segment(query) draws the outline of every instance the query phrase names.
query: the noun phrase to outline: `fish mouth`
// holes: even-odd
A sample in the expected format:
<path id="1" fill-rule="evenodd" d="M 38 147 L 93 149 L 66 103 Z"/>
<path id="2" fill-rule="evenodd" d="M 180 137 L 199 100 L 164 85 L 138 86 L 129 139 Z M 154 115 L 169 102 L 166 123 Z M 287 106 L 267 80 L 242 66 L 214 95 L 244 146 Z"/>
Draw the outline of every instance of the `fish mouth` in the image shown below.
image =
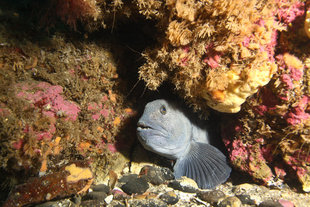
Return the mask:
<path id="1" fill-rule="evenodd" d="M 143 122 L 138 122 L 137 125 L 137 129 L 140 130 L 144 130 L 153 129 L 151 127 Z"/>

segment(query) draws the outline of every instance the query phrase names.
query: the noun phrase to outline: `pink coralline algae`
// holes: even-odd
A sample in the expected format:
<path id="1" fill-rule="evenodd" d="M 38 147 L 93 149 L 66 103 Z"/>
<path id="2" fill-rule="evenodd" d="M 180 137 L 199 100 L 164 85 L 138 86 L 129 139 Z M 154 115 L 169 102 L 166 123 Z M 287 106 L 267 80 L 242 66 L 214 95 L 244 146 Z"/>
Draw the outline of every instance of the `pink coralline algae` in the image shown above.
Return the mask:
<path id="1" fill-rule="evenodd" d="M 287 114 L 286 119 L 287 123 L 293 125 L 299 124 L 300 123 L 304 120 L 306 120 L 310 118 L 310 114 L 306 112 L 307 107 L 309 100 L 310 100 L 308 96 L 303 96 L 299 102 L 296 107 L 295 107 Z"/>
<path id="2" fill-rule="evenodd" d="M 16 85 L 16 97 L 28 101 L 32 106 L 41 110 L 44 115 L 55 118 L 57 117 L 64 116 L 66 120 L 76 121 L 80 109 L 75 103 L 65 100 L 63 96 L 61 95 L 63 91 L 62 87 L 58 85 L 54 86 L 46 82 L 39 82 L 37 83 L 20 83 Z"/>
<path id="3" fill-rule="evenodd" d="M 284 159 L 289 166 L 295 171 L 297 176 L 299 180 L 303 185 L 303 189 L 305 192 L 309 192 L 310 190 L 310 168 L 308 164 L 309 162 L 310 164 L 310 155 L 300 150 L 297 151 L 290 155 L 288 153 L 284 158 Z"/>
<path id="4" fill-rule="evenodd" d="M 231 163 L 240 170 L 248 173 L 256 180 L 261 182 L 266 183 L 272 179 L 273 175 L 271 170 L 266 163 L 265 155 L 267 154 L 260 149 L 260 144 L 258 143 L 251 144 L 247 143 L 243 143 L 243 141 L 239 139 L 235 139 L 231 141 L 231 140 L 224 138 L 224 143 L 228 151 Z M 260 142 L 260 140 L 257 141 Z"/>
<path id="5" fill-rule="evenodd" d="M 93 120 L 97 120 L 101 117 L 106 118 L 108 118 L 110 114 L 111 113 L 113 112 L 106 107 L 106 106 L 101 103 L 98 104 L 94 102 L 93 102 L 89 103 L 89 104 L 87 108 L 92 114 L 92 118 Z M 102 98 L 102 102 L 106 101 L 104 99 L 106 98 Z"/>
<path id="6" fill-rule="evenodd" d="M 276 109 L 276 106 L 279 102 L 278 98 L 277 98 L 269 88 L 262 88 L 260 92 L 261 96 L 261 104 L 255 107 L 254 106 L 254 111 L 258 114 L 262 116 L 267 112 L 270 112 Z"/>
<path id="7" fill-rule="evenodd" d="M 294 21 L 296 18 L 304 15 L 304 2 L 297 2 L 293 4 L 288 6 L 283 6 L 278 9 L 276 14 L 281 21 L 287 24 L 288 24 Z M 279 0 L 279 3 L 280 5 L 284 3 L 288 2 L 288 0 Z"/>
<path id="8" fill-rule="evenodd" d="M 46 139 L 47 140 L 53 139 L 52 138 L 56 130 L 55 124 L 55 120 L 53 119 L 49 119 L 49 125 L 47 129 L 43 130 L 34 130 L 32 126 L 26 125 L 23 131 L 23 132 L 27 134 L 32 134 L 36 136 L 38 140 Z"/>
<path id="9" fill-rule="evenodd" d="M 203 60 L 206 63 L 213 69 L 218 67 L 219 66 L 220 58 L 220 53 L 216 51 L 215 50 L 213 45 L 211 44 L 206 46 L 206 51 L 205 56 Z"/>
<path id="10" fill-rule="evenodd" d="M 293 67 L 289 67 L 291 76 L 292 79 L 297 81 L 301 80 L 301 79 L 303 76 L 303 70 L 297 69 Z"/>
<path id="11" fill-rule="evenodd" d="M 290 75 L 286 74 L 282 74 L 281 77 L 282 82 L 285 84 L 288 89 L 293 89 L 294 85 L 293 86 L 292 77 L 291 79 Z"/>
<path id="12" fill-rule="evenodd" d="M 286 53 L 283 55 L 281 54 L 276 57 L 277 61 L 278 61 L 279 69 L 282 70 L 281 80 L 285 85 L 288 88 L 286 89 L 290 89 L 290 90 L 294 88 L 294 84 L 296 84 L 296 82 L 301 81 L 304 73 L 304 69 L 302 63 L 295 57 L 287 53 Z"/>
<path id="13" fill-rule="evenodd" d="M 278 66 L 278 70 L 270 84 L 266 87 L 261 88 L 258 94 L 254 97 L 245 105 L 244 114 L 235 121 L 229 122 L 225 127 L 226 130 L 228 125 L 232 130 L 228 133 L 223 133 L 224 143 L 228 149 L 228 151 L 231 161 L 235 168 L 247 173 L 255 179 L 263 182 L 269 185 L 276 184 L 289 178 L 298 178 L 305 192 L 310 192 L 310 170 L 309 166 L 310 160 L 308 142 L 308 129 L 310 118 L 310 113 L 309 108 L 310 98 L 305 91 L 307 84 L 307 75 L 304 64 L 301 60 L 294 55 L 287 53 L 277 55 L 276 60 Z M 280 179 L 275 180 L 275 177 Z"/>
<path id="14" fill-rule="evenodd" d="M 30 134 L 37 138 L 37 140 L 50 140 L 53 136 L 56 131 L 56 118 L 63 118 L 67 121 L 74 121 L 77 119 L 80 109 L 75 103 L 65 100 L 61 93 L 63 92 L 63 88 L 60 86 L 54 86 L 48 83 L 44 82 L 31 82 L 33 83 L 24 82 L 15 85 L 15 96 L 19 99 L 26 102 L 24 110 L 32 108 L 38 113 L 43 115 L 42 119 L 46 120 L 44 122 L 45 126 L 41 128 L 34 127 L 31 123 L 25 123 L 23 127 L 23 133 Z M 13 142 L 13 146 L 16 150 L 20 148 L 22 144 L 22 141 Z"/>

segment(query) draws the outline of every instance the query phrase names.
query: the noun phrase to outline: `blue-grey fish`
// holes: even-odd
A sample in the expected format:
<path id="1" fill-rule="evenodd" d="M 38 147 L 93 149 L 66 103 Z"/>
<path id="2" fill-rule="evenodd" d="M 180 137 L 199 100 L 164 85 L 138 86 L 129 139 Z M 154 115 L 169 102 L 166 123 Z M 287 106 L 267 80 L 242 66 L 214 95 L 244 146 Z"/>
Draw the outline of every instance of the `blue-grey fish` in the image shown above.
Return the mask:
<path id="1" fill-rule="evenodd" d="M 231 169 L 227 163 L 225 155 L 216 148 L 209 144 L 209 138 L 207 128 L 204 128 L 194 123 L 187 117 L 182 109 L 173 103 L 160 99 L 151 102 L 146 105 L 144 112 L 137 125 L 137 134 L 140 141 L 145 148 L 160 155 L 176 161 L 174 167 L 174 174 L 177 179 L 183 176 L 189 177 L 196 181 L 199 187 L 203 189 L 208 189 L 213 188 L 226 181 L 230 174 Z"/>

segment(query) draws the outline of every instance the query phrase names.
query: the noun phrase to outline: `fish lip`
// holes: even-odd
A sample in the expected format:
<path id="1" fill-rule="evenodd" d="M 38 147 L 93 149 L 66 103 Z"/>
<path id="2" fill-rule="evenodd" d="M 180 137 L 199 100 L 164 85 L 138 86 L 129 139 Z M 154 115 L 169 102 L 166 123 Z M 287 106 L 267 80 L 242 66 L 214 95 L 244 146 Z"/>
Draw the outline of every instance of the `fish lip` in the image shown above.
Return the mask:
<path id="1" fill-rule="evenodd" d="M 143 122 L 138 122 L 137 125 L 137 129 L 139 130 L 143 130 L 152 129 L 152 127 L 151 127 L 145 123 Z"/>

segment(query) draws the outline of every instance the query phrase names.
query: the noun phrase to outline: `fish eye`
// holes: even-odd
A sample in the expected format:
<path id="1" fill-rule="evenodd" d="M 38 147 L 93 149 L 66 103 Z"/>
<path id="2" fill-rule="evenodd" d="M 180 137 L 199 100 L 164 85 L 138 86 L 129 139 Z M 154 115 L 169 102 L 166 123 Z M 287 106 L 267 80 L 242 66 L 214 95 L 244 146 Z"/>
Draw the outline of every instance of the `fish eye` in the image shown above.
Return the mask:
<path id="1" fill-rule="evenodd" d="M 164 115 L 167 113 L 167 110 L 165 106 L 163 104 L 160 108 L 160 112 L 163 116 Z"/>

